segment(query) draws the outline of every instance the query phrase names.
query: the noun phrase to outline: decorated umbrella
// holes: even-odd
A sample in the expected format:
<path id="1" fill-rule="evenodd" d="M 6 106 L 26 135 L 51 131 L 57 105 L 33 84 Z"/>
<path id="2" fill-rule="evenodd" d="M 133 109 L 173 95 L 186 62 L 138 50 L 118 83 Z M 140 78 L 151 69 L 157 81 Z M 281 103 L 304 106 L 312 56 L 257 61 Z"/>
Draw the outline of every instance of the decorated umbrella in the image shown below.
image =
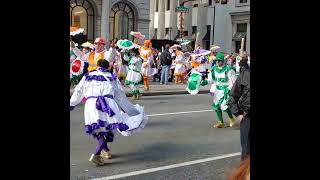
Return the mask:
<path id="1" fill-rule="evenodd" d="M 214 45 L 212 45 L 210 49 L 212 51 L 214 51 L 220 48 L 220 46 Z"/>
<path id="2" fill-rule="evenodd" d="M 70 29 L 70 35 L 73 36 L 80 34 L 84 32 L 84 29 L 82 28 L 75 27 L 71 26 Z"/>
<path id="3" fill-rule="evenodd" d="M 88 63 L 77 58 L 78 59 L 76 59 L 71 63 L 71 67 L 70 72 L 72 75 L 77 76 L 81 75 L 85 72 L 86 72 L 87 69 L 89 65 Z"/>
<path id="4" fill-rule="evenodd" d="M 197 49 L 199 50 L 195 50 L 194 56 L 196 57 L 201 56 L 209 55 L 211 52 L 211 51 L 204 49 Z"/>
<path id="5" fill-rule="evenodd" d="M 136 45 L 132 42 L 126 39 L 124 40 L 118 40 L 117 42 L 117 46 L 122 49 L 127 49 L 128 50 L 133 48 L 137 46 L 138 45 Z"/>
<path id="6" fill-rule="evenodd" d="M 94 47 L 92 43 L 91 45 L 91 43 L 87 41 L 87 42 L 84 43 L 80 46 L 90 48 L 92 49 Z"/>
<path id="7" fill-rule="evenodd" d="M 145 37 L 145 35 L 144 35 L 139 32 L 135 32 L 131 31 L 130 34 L 131 35 L 135 37 L 136 38 L 143 40 Z"/>
<path id="8" fill-rule="evenodd" d="M 181 48 L 181 45 L 177 44 L 175 44 L 169 48 L 173 50 L 174 49 Z"/>
<path id="9" fill-rule="evenodd" d="M 199 91 L 202 78 L 202 74 L 193 69 L 191 72 L 191 74 L 189 78 L 187 83 L 187 87 L 186 89 L 190 94 L 191 95 L 199 94 L 198 93 Z"/>

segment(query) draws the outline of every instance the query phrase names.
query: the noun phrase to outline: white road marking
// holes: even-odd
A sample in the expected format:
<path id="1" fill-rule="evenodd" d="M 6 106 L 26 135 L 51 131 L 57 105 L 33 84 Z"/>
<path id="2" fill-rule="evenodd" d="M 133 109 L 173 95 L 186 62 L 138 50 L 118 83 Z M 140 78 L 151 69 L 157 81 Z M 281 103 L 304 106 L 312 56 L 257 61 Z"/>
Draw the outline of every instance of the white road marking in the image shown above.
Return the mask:
<path id="1" fill-rule="evenodd" d="M 201 110 L 197 111 L 192 111 L 180 112 L 170 113 L 156 114 L 147 115 L 148 117 L 157 116 L 171 115 L 176 114 L 183 114 L 192 113 L 201 112 L 205 112 L 214 111 L 212 110 Z"/>
<path id="2" fill-rule="evenodd" d="M 218 160 L 231 157 L 238 156 L 242 154 L 239 152 L 236 153 L 226 154 L 225 155 L 217 156 L 209 158 L 202 159 L 176 164 L 154 168 L 137 171 L 132 172 L 128 173 L 121 174 L 110 176 L 94 179 L 95 180 L 108 180 L 122 178 L 130 176 L 133 176 L 148 173 L 164 170 L 169 169 L 186 166 L 196 164 L 201 163 Z"/>

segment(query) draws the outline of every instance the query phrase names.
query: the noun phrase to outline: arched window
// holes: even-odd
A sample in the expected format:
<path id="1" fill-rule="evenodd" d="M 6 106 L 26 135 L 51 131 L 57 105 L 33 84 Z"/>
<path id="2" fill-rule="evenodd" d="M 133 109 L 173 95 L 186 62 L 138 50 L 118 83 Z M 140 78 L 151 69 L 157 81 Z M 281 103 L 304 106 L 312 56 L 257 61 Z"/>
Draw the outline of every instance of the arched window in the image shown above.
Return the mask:
<path id="1" fill-rule="evenodd" d="M 83 36 L 79 38 L 81 38 L 81 42 L 85 41 L 89 41 L 93 42 L 95 35 L 95 30 L 94 26 L 95 20 L 95 14 L 93 6 L 88 0 L 70 0 L 70 25 L 76 27 L 83 28 L 84 30 Z"/>
<path id="2" fill-rule="evenodd" d="M 116 39 L 114 38 L 122 39 L 126 39 L 133 40 L 133 36 L 129 35 L 130 31 L 134 31 L 134 13 L 131 7 L 125 3 L 119 2 L 114 5 L 111 9 L 110 14 L 110 25 L 109 23 L 110 35 L 111 39 Z"/>

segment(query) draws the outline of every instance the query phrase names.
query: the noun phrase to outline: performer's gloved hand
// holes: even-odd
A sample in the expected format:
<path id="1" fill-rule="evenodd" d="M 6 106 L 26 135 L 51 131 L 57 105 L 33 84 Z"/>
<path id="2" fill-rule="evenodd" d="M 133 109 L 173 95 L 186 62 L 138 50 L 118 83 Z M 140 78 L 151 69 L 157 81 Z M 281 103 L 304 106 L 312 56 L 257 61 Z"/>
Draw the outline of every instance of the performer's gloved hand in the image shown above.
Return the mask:
<path id="1" fill-rule="evenodd" d="M 70 106 L 70 110 L 71 112 L 74 108 L 74 106 Z"/>
<path id="2" fill-rule="evenodd" d="M 203 80 L 200 82 L 201 86 L 206 86 L 208 84 L 208 80 L 204 79 L 206 80 Z"/>

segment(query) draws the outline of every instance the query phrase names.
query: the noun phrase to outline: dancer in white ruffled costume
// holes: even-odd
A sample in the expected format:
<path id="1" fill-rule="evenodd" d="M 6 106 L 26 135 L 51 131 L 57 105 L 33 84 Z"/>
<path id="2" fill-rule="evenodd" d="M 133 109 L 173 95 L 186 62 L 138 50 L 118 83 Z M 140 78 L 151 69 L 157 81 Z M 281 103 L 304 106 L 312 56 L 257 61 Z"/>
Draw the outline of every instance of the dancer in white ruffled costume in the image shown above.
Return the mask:
<path id="1" fill-rule="evenodd" d="M 145 127 L 148 119 L 144 111 L 144 107 L 137 104 L 135 105 L 131 104 L 128 100 L 123 89 L 122 89 L 121 84 L 115 75 L 109 72 L 109 65 L 108 60 L 100 59 L 97 64 L 99 68 L 96 70 L 85 74 L 77 86 L 70 100 L 70 110 L 72 110 L 76 105 L 80 103 L 84 96 L 87 99 L 85 105 L 84 113 L 85 117 L 85 128 L 86 132 L 98 140 L 98 145 L 94 154 L 93 153 L 89 160 L 97 165 L 105 165 L 105 158 L 110 158 L 111 156 L 106 142 L 112 142 L 114 136 L 113 132 L 117 131 L 124 136 L 128 136 L 138 132 Z"/>
<path id="2" fill-rule="evenodd" d="M 129 61 L 129 67 L 128 74 L 126 78 L 126 84 L 127 86 L 128 84 L 132 91 L 132 98 L 135 100 L 140 99 L 138 98 L 142 95 L 141 94 L 139 90 L 139 85 L 142 84 L 142 77 L 141 72 L 140 74 L 142 64 L 142 60 L 139 56 L 139 50 L 135 48 L 131 50 L 130 49 L 131 56 L 130 54 Z"/>

